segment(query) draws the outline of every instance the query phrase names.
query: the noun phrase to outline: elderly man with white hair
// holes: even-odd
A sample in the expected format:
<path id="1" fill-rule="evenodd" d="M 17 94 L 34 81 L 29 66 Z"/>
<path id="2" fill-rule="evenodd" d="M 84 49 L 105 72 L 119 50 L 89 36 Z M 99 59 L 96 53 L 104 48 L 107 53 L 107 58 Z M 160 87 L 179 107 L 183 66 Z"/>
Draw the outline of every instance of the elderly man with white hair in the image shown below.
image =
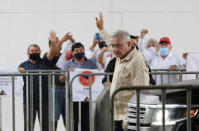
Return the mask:
<path id="1" fill-rule="evenodd" d="M 116 89 L 126 86 L 149 85 L 149 80 L 148 67 L 142 54 L 134 47 L 132 47 L 132 44 L 130 40 L 130 36 L 128 32 L 123 30 L 118 30 L 111 35 L 109 39 L 108 46 L 109 46 L 116 57 L 116 61 L 114 73 L 110 91 L 110 95 L 112 95 Z M 124 118 L 127 112 L 128 107 L 127 104 L 133 95 L 134 95 L 135 91 L 123 91 L 118 93 L 115 97 L 114 102 L 114 113 L 115 127 L 115 131 L 122 131 L 122 121 Z M 100 19 L 96 18 L 96 23 L 100 32 L 104 37 L 106 32 L 103 27 L 103 21 L 102 14 L 100 14 Z"/>

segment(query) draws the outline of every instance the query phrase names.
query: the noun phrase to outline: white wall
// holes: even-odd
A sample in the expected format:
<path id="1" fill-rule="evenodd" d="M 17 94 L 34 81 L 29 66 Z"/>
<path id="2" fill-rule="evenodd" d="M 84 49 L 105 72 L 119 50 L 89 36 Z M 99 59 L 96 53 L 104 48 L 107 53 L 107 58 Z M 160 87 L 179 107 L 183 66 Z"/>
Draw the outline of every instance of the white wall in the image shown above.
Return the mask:
<path id="1" fill-rule="evenodd" d="M 98 16 L 98 12 L 102 11 L 104 15 L 105 25 L 108 31 L 112 32 L 114 30 L 120 28 L 127 29 L 132 34 L 138 35 L 142 28 L 147 28 L 149 32 L 147 39 L 152 37 L 158 39 L 163 36 L 167 36 L 170 37 L 174 50 L 179 54 L 183 52 L 198 52 L 199 42 L 198 44 L 199 24 L 199 0 L 0 0 L 0 45 L 1 49 L 0 54 L 0 67 L 15 68 L 23 61 L 27 58 L 26 51 L 29 44 L 36 43 L 40 45 L 44 54 L 48 49 L 48 37 L 50 29 L 54 29 L 61 38 L 66 32 L 71 31 L 77 41 L 80 41 L 87 46 L 91 44 L 95 32 L 98 31 L 95 24 L 95 16 Z"/>
<path id="2" fill-rule="evenodd" d="M 94 33 L 98 31 L 95 24 L 95 17 L 98 16 L 98 12 L 102 11 L 104 15 L 104 21 L 106 29 L 111 32 L 116 29 L 120 28 L 127 29 L 132 34 L 138 35 L 142 28 L 146 28 L 150 31 L 146 38 L 155 38 L 159 40 L 161 36 L 166 36 L 170 37 L 174 50 L 179 54 L 183 52 L 199 52 L 199 44 L 198 40 L 199 30 L 199 0 L 0 0 L 0 67 L 9 68 L 16 68 L 19 64 L 27 59 L 26 51 L 29 44 L 36 43 L 40 45 L 43 53 L 48 50 L 48 37 L 50 29 L 54 29 L 61 38 L 66 32 L 71 31 L 77 41 L 81 41 L 86 46 L 90 45 L 93 39 Z"/>

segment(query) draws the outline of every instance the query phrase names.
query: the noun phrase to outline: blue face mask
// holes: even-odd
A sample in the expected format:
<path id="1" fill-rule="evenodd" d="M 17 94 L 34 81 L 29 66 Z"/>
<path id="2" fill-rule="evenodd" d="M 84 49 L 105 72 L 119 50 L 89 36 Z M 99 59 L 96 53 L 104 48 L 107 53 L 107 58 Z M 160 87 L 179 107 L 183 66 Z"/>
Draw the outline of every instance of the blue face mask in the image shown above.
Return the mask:
<path id="1" fill-rule="evenodd" d="M 161 56 L 168 56 L 169 52 L 169 48 L 165 47 L 161 47 L 159 50 Z"/>

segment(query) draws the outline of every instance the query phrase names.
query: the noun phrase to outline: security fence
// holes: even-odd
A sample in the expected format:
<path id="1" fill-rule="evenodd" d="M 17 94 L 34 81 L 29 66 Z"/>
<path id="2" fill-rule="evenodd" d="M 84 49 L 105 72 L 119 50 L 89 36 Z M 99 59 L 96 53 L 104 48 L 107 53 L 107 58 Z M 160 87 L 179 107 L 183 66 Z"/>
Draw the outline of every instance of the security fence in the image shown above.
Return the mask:
<path id="1" fill-rule="evenodd" d="M 183 89 L 187 90 L 186 91 L 186 99 L 187 101 L 186 106 L 180 105 L 178 105 L 187 109 L 187 130 L 187 131 L 191 131 L 191 112 L 190 114 L 192 108 L 194 108 L 199 109 L 199 105 L 198 104 L 192 105 L 191 100 L 192 90 L 196 90 L 195 89 L 199 90 L 199 81 L 197 84 L 191 85 L 187 84 L 183 85 L 183 84 L 176 85 L 172 85 L 154 86 L 140 86 L 126 87 L 122 87 L 116 90 L 113 94 L 111 98 L 111 115 L 112 120 L 111 121 L 112 126 L 111 124 L 112 129 L 114 129 L 114 125 L 113 123 L 114 119 L 113 118 L 114 102 L 114 98 L 118 92 L 129 90 L 128 91 L 136 90 L 136 118 L 135 116 L 136 122 L 136 129 L 133 129 L 139 131 L 140 131 L 141 123 L 140 124 L 141 119 L 141 115 L 142 113 L 140 105 L 143 104 L 140 100 L 141 98 L 140 94 L 142 90 L 155 90 L 160 89 L 161 91 L 162 104 L 156 105 L 155 108 L 160 108 L 162 111 L 162 123 L 158 131 L 167 131 L 171 130 L 170 127 L 168 130 L 165 126 L 165 111 L 167 107 L 171 108 L 171 103 L 170 105 L 166 105 L 166 90 Z M 156 129 L 154 129 L 150 128 L 151 129 L 145 129 L 150 131 L 154 130 L 158 130 Z M 176 131 L 181 131 L 179 130 L 174 130 Z M 186 130 L 186 129 L 183 129 L 183 131 Z M 172 130 L 173 131 L 174 129 L 172 128 Z M 128 130 L 130 131 L 129 128 Z M 143 131 L 143 128 L 142 129 Z"/>
<path id="2" fill-rule="evenodd" d="M 107 90 L 109 87 L 109 82 L 110 84 L 109 78 L 112 73 L 89 73 L 79 74 L 70 79 L 69 72 L 61 70 L 29 70 L 24 73 L 0 74 L 0 77 L 11 77 L 12 81 L 12 130 L 14 131 L 16 130 L 15 119 L 15 85 L 14 81 L 15 77 L 19 76 L 23 76 L 25 84 L 25 103 L 24 103 L 26 110 L 25 125 L 26 123 L 26 131 L 34 131 L 34 116 L 33 112 L 35 99 L 37 97 L 34 97 L 35 93 L 33 89 L 35 81 L 38 81 L 39 91 L 38 110 L 40 122 L 40 130 L 44 129 L 43 122 L 44 116 L 41 114 L 45 113 L 42 110 L 43 106 L 43 102 L 46 96 L 42 97 L 42 94 L 47 90 L 48 97 L 47 102 L 48 100 L 48 131 L 54 131 L 55 129 L 55 87 L 56 89 L 55 81 L 58 79 L 57 76 L 61 75 L 65 76 L 65 96 L 66 100 L 65 102 L 66 108 L 65 112 L 66 116 L 66 131 L 74 131 L 73 104 L 72 85 L 75 78 L 77 78 L 80 76 L 88 76 L 89 86 L 89 107 L 90 131 L 97 131 L 98 123 L 94 120 L 96 120 L 95 116 L 100 116 L 95 114 L 98 106 L 99 102 L 93 102 L 92 99 L 91 76 L 107 76 Z M 194 89 L 198 87 L 193 85 L 185 86 L 163 86 L 153 86 L 141 87 L 139 86 L 127 88 L 121 88 L 115 92 L 112 98 L 112 103 L 115 94 L 121 90 L 136 90 L 137 94 L 137 118 L 139 118 L 140 106 L 140 94 L 139 96 L 141 90 L 152 89 L 150 90 L 158 89 L 162 90 L 163 101 L 162 105 L 163 117 L 163 131 L 165 128 L 165 120 L 164 122 L 165 114 L 165 89 L 187 89 L 188 94 L 187 98 L 188 100 L 187 107 L 187 112 L 189 112 L 191 108 L 190 97 L 191 93 L 190 89 Z M 182 81 L 184 76 L 190 74 L 195 76 L 195 78 L 199 78 L 198 77 L 199 72 L 195 72 L 175 71 L 159 70 L 161 71 L 156 70 L 151 72 L 151 73 L 155 78 L 160 77 L 161 85 L 165 84 L 164 83 L 163 78 L 165 76 L 169 78 L 171 74 L 172 75 L 176 75 L 179 79 L 178 81 Z M 108 103 L 107 108 L 109 113 L 106 117 L 111 113 L 113 108 L 110 107 L 114 104 Z M 190 124 L 191 120 L 190 113 L 188 113 L 188 125 L 187 129 L 191 129 Z M 139 123 L 139 119 L 137 119 L 137 130 L 139 130 Z M 113 123 L 112 126 L 107 123 L 110 127 L 106 128 L 113 130 Z M 78 124 L 79 128 L 77 129 L 81 130 L 81 124 Z M 44 89 L 43 85 L 47 85 L 47 89 Z M 79 115 L 79 121 L 81 121 L 81 115 Z M 51 111 L 53 112 L 52 117 L 51 115 Z M 171 83 L 168 80 L 167 83 Z M 113 119 L 109 122 L 113 122 Z M 51 117 L 53 118 L 51 121 Z"/>

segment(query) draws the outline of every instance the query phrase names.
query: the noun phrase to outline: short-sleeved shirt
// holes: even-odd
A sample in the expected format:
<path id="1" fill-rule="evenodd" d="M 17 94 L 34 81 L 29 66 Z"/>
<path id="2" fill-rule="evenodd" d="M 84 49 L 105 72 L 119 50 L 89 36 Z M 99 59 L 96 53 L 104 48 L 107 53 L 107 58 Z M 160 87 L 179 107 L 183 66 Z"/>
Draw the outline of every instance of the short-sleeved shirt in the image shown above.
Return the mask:
<path id="1" fill-rule="evenodd" d="M 21 67 L 26 69 L 24 70 L 47 70 L 49 66 L 49 62 L 50 63 L 47 58 L 43 58 L 45 59 L 42 59 L 38 62 L 35 64 L 32 63 L 28 60 L 27 60 L 19 65 L 19 69 Z M 33 78 L 33 99 L 35 103 L 39 102 L 39 77 L 38 75 L 34 75 Z M 42 78 L 42 100 L 48 100 L 48 77 L 45 75 L 43 75 Z M 23 76 L 24 83 L 23 90 L 23 99 L 25 105 L 26 103 L 26 76 Z M 30 77 L 28 77 L 28 81 L 29 93 L 30 93 Z M 30 98 L 30 94 L 29 95 L 29 100 Z"/>
<path id="2" fill-rule="evenodd" d="M 91 60 L 90 60 L 85 57 L 85 61 L 81 64 L 80 64 L 73 59 L 70 60 L 65 64 L 63 69 L 61 70 L 68 70 L 70 68 L 74 68 L 89 69 L 97 69 L 97 67 L 96 63 Z"/>

